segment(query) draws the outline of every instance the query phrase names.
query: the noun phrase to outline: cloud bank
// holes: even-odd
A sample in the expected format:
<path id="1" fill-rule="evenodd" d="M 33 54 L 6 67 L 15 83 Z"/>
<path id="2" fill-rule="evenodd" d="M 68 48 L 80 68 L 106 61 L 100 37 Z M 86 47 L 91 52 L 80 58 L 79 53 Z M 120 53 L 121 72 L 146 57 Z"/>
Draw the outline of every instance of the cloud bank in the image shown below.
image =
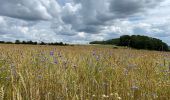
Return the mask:
<path id="1" fill-rule="evenodd" d="M 119 37 L 120 35 L 129 34 L 129 35 L 136 34 L 152 36 L 161 39 L 169 44 L 170 42 L 166 37 L 170 37 L 170 23 L 169 19 L 170 19 L 169 9 L 170 1 L 168 0 L 0 0 L 0 40 L 13 40 L 17 39 L 24 40 L 45 41 L 49 42 L 60 41 L 72 43 L 88 43 L 88 41 L 109 39 Z"/>

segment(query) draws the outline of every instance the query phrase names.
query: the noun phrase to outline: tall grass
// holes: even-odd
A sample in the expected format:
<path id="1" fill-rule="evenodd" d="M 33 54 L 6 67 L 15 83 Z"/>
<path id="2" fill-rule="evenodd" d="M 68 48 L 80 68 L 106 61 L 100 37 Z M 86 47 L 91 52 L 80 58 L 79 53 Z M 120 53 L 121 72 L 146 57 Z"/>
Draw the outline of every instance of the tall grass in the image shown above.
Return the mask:
<path id="1" fill-rule="evenodd" d="M 118 49 L 106 48 L 100 48 L 93 46 L 68 46 L 64 47 L 44 46 L 18 45 L 0 45 L 0 99 L 9 100 L 87 100 L 153 100 L 170 100 L 170 53 L 166 52 L 147 51 L 141 50 Z"/>

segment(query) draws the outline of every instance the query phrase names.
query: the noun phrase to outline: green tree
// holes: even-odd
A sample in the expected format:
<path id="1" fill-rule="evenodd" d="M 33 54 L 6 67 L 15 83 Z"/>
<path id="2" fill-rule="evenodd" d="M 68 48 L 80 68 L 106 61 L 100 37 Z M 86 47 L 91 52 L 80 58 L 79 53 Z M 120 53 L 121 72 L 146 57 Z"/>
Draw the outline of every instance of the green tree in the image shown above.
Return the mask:
<path id="1" fill-rule="evenodd" d="M 21 43 L 18 39 L 17 41 L 16 39 L 15 44 L 21 44 Z"/>
<path id="2" fill-rule="evenodd" d="M 120 41 L 118 45 L 123 46 L 129 46 L 130 45 L 131 37 L 128 35 L 124 35 L 120 37 Z"/>

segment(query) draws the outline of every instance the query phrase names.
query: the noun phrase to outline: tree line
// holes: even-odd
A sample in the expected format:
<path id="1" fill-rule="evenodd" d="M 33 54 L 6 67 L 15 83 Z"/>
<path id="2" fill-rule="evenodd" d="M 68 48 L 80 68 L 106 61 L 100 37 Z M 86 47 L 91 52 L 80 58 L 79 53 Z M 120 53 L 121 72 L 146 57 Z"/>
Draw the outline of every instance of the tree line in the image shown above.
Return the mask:
<path id="1" fill-rule="evenodd" d="M 65 46 L 70 45 L 62 42 L 51 42 L 49 43 L 41 41 L 42 42 L 36 42 L 29 40 L 31 41 L 23 41 L 17 40 L 14 42 L 6 41 L 8 42 L 4 41 L 0 41 L 0 44 L 23 44 L 36 45 L 54 45 Z"/>
<path id="2" fill-rule="evenodd" d="M 112 39 L 104 41 L 93 41 L 89 43 L 92 44 L 101 44 L 106 45 L 110 44 L 111 45 L 115 45 L 119 44 L 120 40 L 119 38 L 115 38 L 117 39 Z"/>
<path id="3" fill-rule="evenodd" d="M 125 46 L 137 49 L 143 49 L 150 50 L 165 51 L 169 51 L 169 48 L 167 44 L 162 41 L 162 40 L 146 36 L 136 35 L 128 36 L 130 35 L 122 35 L 124 36 L 120 36 L 120 38 L 108 40 L 106 41 L 94 41 L 89 43 L 92 44 L 110 44 L 120 46 Z"/>

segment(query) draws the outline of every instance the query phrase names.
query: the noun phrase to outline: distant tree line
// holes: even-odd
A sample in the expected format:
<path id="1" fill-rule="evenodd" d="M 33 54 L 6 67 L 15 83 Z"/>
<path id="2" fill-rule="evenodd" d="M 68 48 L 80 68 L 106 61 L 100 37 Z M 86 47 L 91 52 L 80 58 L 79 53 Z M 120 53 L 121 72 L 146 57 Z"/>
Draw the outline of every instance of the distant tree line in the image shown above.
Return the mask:
<path id="1" fill-rule="evenodd" d="M 23 44 L 36 45 L 54 45 L 65 46 L 70 45 L 62 42 L 53 42 L 49 43 L 43 42 L 38 43 L 40 42 L 34 42 L 30 40 L 31 41 L 24 41 L 16 40 L 15 42 L 11 42 L 7 41 L 8 42 L 4 41 L 0 41 L 0 44 Z"/>
<path id="2" fill-rule="evenodd" d="M 92 44 L 110 44 L 120 46 L 127 46 L 132 48 L 141 49 L 153 50 L 162 51 L 169 51 L 169 48 L 167 44 L 158 39 L 146 36 L 136 35 L 128 36 L 130 35 L 122 35 L 124 36 L 120 36 L 120 38 L 108 40 L 106 41 L 94 41 L 89 43 Z"/>
<path id="3" fill-rule="evenodd" d="M 104 41 L 93 41 L 89 43 L 92 44 L 101 44 L 106 45 L 110 44 L 111 45 L 115 45 L 119 44 L 120 40 L 119 38 L 115 38 L 117 39 L 112 39 Z"/>

